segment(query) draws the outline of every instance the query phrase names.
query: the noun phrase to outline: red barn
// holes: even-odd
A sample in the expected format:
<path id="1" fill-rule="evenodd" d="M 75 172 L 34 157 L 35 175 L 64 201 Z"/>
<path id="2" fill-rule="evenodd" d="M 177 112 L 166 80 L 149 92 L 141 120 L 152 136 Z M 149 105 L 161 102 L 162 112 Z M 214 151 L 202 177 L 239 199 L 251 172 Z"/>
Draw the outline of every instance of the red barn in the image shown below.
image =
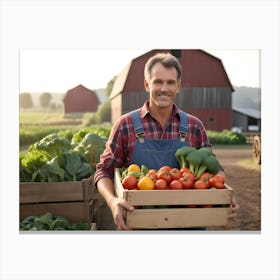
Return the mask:
<path id="1" fill-rule="evenodd" d="M 191 49 L 181 50 L 161 50 L 157 49 L 148 52 L 132 60 L 123 70 L 118 76 L 115 82 L 110 96 L 112 111 L 112 122 L 115 122 L 121 115 L 139 107 L 150 97 L 144 87 L 144 66 L 149 57 L 159 52 L 170 52 L 178 58 L 182 66 L 182 74 L 181 89 L 174 102 L 183 110 L 200 118 L 208 130 L 220 131 L 224 129 L 231 129 L 232 123 L 232 92 L 234 91 L 226 72 L 220 59 L 202 50 Z"/>
<path id="2" fill-rule="evenodd" d="M 67 113 L 72 113 L 91 112 L 96 112 L 99 104 L 100 104 L 99 100 L 95 92 L 94 91 L 87 88 L 82 85 L 78 85 L 78 86 L 67 91 L 67 92 L 64 98 L 64 112 Z"/>

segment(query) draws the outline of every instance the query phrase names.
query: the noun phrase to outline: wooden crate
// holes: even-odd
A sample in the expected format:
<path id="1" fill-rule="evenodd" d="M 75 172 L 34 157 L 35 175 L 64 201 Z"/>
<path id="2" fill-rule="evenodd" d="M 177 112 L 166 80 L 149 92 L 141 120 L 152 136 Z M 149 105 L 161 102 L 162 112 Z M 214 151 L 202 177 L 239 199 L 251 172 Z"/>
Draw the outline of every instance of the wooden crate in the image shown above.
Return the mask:
<path id="1" fill-rule="evenodd" d="M 94 214 L 94 203 L 92 185 L 92 178 L 84 179 L 82 181 L 74 182 L 20 182 L 20 220 L 21 220 L 30 215 L 40 216 L 48 212 L 52 213 L 54 216 L 59 215 L 64 217 L 72 223 L 76 223 L 87 222 L 92 223 Z"/>
<path id="2" fill-rule="evenodd" d="M 227 184 L 225 189 L 189 190 L 128 190 L 124 189 L 121 183 L 120 173 L 118 169 L 115 169 L 115 180 L 114 185 L 117 196 L 125 199 L 134 206 L 156 206 L 155 208 L 149 209 L 136 209 L 131 212 L 127 210 L 126 217 L 126 222 L 129 227 L 133 229 L 149 229 L 188 228 L 205 227 L 226 226 L 228 222 L 228 214 L 230 210 L 230 206 L 232 195 L 232 190 Z M 192 208 L 187 208 L 187 205 L 213 205 L 213 208 L 204 208 L 200 207 Z"/>

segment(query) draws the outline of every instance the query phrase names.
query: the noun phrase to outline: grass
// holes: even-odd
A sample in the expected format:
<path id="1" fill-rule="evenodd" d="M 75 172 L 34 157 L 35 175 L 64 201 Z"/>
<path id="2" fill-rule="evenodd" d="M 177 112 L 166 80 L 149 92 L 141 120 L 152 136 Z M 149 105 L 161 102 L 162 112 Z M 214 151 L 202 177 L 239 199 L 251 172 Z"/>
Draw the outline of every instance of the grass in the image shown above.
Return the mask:
<path id="1" fill-rule="evenodd" d="M 255 171 L 261 172 L 261 164 L 257 164 L 253 159 L 245 159 L 238 161 L 237 164 L 242 167 L 245 168 L 252 170 L 257 170 Z"/>
<path id="2" fill-rule="evenodd" d="M 21 125 L 26 125 L 47 124 L 55 122 L 65 122 L 73 120 L 80 121 L 82 121 L 84 113 L 70 114 L 65 115 L 64 112 L 60 111 L 20 111 L 19 120 Z"/>
<path id="3" fill-rule="evenodd" d="M 52 121 L 54 119 L 59 119 L 63 118 L 63 113 L 59 112 L 45 112 L 23 111 L 25 112 L 20 112 L 20 124 L 32 124 L 48 122 Z"/>
<path id="4" fill-rule="evenodd" d="M 248 143 L 244 144 L 229 144 L 225 145 L 221 144 L 213 144 L 212 147 L 214 149 L 220 149 L 218 148 L 223 149 L 245 149 L 252 148 L 252 144 L 251 143 Z"/>

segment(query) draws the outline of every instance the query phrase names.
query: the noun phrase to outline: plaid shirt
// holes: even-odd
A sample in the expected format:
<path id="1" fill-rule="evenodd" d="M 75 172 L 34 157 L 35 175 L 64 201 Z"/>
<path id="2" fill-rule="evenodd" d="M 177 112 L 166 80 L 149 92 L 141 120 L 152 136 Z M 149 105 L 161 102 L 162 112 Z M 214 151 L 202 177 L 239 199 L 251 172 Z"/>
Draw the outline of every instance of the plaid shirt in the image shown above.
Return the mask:
<path id="1" fill-rule="evenodd" d="M 126 167 L 131 164 L 136 138 L 130 114 L 129 112 L 120 118 L 114 125 L 106 145 L 106 149 L 100 158 L 100 162 L 96 165 L 96 171 L 94 177 L 95 185 L 100 178 L 107 177 L 113 180 L 114 176 L 114 167 Z M 145 138 L 154 139 L 174 139 L 180 137 L 179 132 L 179 128 L 180 120 L 178 107 L 174 104 L 171 116 L 165 128 L 162 128 L 158 121 L 153 118 L 149 109 L 149 102 L 147 101 L 139 110 L 140 115 L 145 134 Z M 188 114 L 188 131 L 186 138 L 190 146 L 197 148 L 204 147 L 211 147 L 202 122 L 196 117 Z"/>

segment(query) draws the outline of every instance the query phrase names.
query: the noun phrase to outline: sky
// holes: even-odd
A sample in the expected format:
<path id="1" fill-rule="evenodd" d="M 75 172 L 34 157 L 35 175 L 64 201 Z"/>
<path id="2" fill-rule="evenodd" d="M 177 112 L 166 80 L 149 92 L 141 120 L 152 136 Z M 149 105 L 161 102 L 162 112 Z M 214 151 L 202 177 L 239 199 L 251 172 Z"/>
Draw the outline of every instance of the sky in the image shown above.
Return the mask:
<path id="1" fill-rule="evenodd" d="M 20 60 L 20 92 L 27 92 L 31 93 L 38 92 L 59 92 L 64 93 L 68 90 L 80 84 L 92 89 L 105 88 L 108 82 L 116 75 L 134 58 L 150 50 L 147 49 L 137 49 L 103 50 L 21 50 L 19 58 Z M 221 50 L 215 49 L 203 49 L 207 52 L 221 59 L 231 82 L 235 86 L 260 87 L 260 55 L 261 53 L 259 49 L 244 49 L 240 50 L 228 49 Z"/>

